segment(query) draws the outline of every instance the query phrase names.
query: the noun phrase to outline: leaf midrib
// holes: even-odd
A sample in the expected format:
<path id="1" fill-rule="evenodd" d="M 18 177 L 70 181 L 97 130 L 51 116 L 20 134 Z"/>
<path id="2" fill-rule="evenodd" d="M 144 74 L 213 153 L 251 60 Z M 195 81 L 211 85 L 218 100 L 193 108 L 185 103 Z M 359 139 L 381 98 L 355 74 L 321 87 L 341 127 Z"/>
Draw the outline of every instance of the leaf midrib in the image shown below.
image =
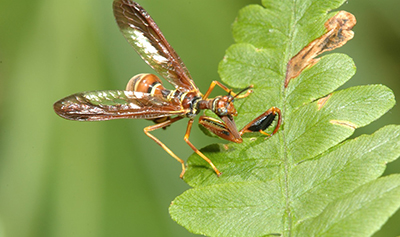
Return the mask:
<path id="1" fill-rule="evenodd" d="M 282 143 L 281 150 L 283 158 L 284 172 L 283 180 L 284 186 L 284 191 L 283 195 L 285 198 L 285 211 L 286 215 L 284 218 L 287 220 L 283 220 L 283 229 L 282 236 L 292 236 L 292 221 L 293 223 L 291 212 L 290 203 L 289 180 L 289 168 L 290 168 L 288 152 L 288 145 L 285 136 L 285 127 L 284 120 L 287 108 L 287 102 L 288 104 L 286 93 L 285 95 L 286 89 L 284 84 L 287 68 L 287 63 L 291 59 L 289 54 L 293 49 L 293 43 L 295 27 L 297 23 L 296 18 L 296 0 L 292 0 L 292 9 L 290 18 L 290 22 L 292 22 L 288 37 L 288 46 L 285 51 L 285 60 L 283 61 L 281 66 L 282 72 L 285 72 L 281 81 L 282 88 L 281 99 L 283 108 L 282 109 L 282 114 L 283 120 L 281 132 L 282 136 Z"/>

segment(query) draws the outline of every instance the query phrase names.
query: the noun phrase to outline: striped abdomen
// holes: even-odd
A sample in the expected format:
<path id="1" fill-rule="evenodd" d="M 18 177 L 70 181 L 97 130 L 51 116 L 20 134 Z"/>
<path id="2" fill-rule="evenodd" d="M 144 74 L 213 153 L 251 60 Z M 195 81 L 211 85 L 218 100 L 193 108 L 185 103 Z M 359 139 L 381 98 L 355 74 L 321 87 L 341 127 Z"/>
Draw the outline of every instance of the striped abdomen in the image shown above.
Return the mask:
<path id="1" fill-rule="evenodd" d="M 170 91 L 168 90 L 163 86 L 161 81 L 156 75 L 152 74 L 139 74 L 131 78 L 126 87 L 127 92 L 128 91 L 135 91 L 147 93 L 151 94 L 151 96 L 160 95 L 164 96 L 164 95 L 169 93 Z"/>

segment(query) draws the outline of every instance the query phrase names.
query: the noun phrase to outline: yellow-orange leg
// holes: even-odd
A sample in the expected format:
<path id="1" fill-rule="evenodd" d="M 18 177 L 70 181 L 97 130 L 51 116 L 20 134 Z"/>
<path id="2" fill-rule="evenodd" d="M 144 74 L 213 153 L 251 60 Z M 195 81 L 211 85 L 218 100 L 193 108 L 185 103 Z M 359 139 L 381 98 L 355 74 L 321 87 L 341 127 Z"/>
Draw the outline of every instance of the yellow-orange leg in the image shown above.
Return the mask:
<path id="1" fill-rule="evenodd" d="M 193 122 L 193 119 L 190 119 L 188 123 L 186 132 L 184 138 L 185 142 L 201 157 L 208 163 L 210 164 L 210 165 L 214 170 L 218 177 L 222 174 L 216 167 L 209 158 L 208 158 L 193 145 L 189 140 L 190 133 Z"/>
<path id="2" fill-rule="evenodd" d="M 251 94 L 252 92 L 252 90 L 248 90 L 245 94 L 236 96 L 238 95 L 237 94 L 232 92 L 233 91 L 218 81 L 212 81 L 208 89 L 204 95 L 202 99 L 207 99 L 210 94 L 215 87 L 217 85 L 227 92 L 231 94 L 233 97 L 238 98 L 244 98 Z M 254 87 L 252 86 L 248 87 L 250 88 Z"/>
<path id="3" fill-rule="evenodd" d="M 239 131 L 240 136 L 241 136 L 245 133 L 250 132 L 257 132 L 257 131 L 269 137 L 270 136 L 276 133 L 279 129 L 281 125 L 282 120 L 281 111 L 280 109 L 276 107 L 272 107 L 249 123 Z M 278 115 L 278 121 L 276 126 L 274 130 L 271 135 L 263 131 L 269 127 L 275 117 L 275 115 Z M 270 119 L 269 115 L 273 115 L 272 119 Z"/>
<path id="4" fill-rule="evenodd" d="M 176 117 L 155 125 L 149 126 L 144 128 L 144 133 L 153 140 L 159 145 L 169 154 L 179 162 L 181 163 L 182 167 L 182 171 L 180 175 L 180 178 L 182 178 L 186 170 L 185 164 L 183 160 L 181 159 L 176 155 L 164 144 L 161 141 L 151 134 L 149 133 L 157 129 L 164 128 L 177 121 L 183 118 L 184 117 Z"/>

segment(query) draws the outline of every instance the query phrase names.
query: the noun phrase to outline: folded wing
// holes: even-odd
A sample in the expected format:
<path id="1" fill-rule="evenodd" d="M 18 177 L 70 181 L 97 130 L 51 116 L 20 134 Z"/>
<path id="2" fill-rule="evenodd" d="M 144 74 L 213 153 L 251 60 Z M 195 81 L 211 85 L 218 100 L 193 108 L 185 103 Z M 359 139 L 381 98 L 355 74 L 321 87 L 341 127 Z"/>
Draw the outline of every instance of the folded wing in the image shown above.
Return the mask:
<path id="1" fill-rule="evenodd" d="M 161 97 L 152 96 L 148 93 L 137 92 L 133 91 L 113 90 L 109 90 L 107 91 L 96 91 L 76 93 L 58 101 L 54 105 L 54 109 L 58 115 L 66 119 L 82 121 L 97 121 L 126 118 L 129 119 L 152 119 L 169 116 L 179 115 L 183 115 L 187 112 L 180 105 L 179 100 L 175 99 L 168 101 Z"/>

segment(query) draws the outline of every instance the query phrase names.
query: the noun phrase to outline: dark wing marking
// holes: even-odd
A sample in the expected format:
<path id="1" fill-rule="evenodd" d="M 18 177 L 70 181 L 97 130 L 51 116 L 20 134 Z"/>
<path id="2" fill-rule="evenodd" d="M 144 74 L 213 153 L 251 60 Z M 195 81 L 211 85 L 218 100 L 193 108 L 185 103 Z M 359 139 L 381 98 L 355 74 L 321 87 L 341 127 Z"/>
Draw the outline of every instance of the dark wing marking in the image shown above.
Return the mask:
<path id="1" fill-rule="evenodd" d="M 183 115 L 187 112 L 180 106 L 178 99 L 167 101 L 160 97 L 156 97 L 152 96 L 148 93 L 118 90 L 109 90 L 107 91 L 96 91 L 76 93 L 58 101 L 54 105 L 54 109 L 57 114 L 65 119 L 83 121 L 96 121 L 127 118 L 130 119 L 152 119 L 169 116 L 179 115 Z"/>
<path id="2" fill-rule="evenodd" d="M 194 83 L 186 67 L 174 50 L 167 41 L 160 30 L 157 25 L 147 12 L 136 2 L 129 0 L 114 0 L 113 7 L 115 19 L 122 33 L 127 40 L 148 65 L 149 65 L 158 73 L 166 79 L 178 89 L 182 91 L 187 91 L 198 90 L 197 86 Z"/>

